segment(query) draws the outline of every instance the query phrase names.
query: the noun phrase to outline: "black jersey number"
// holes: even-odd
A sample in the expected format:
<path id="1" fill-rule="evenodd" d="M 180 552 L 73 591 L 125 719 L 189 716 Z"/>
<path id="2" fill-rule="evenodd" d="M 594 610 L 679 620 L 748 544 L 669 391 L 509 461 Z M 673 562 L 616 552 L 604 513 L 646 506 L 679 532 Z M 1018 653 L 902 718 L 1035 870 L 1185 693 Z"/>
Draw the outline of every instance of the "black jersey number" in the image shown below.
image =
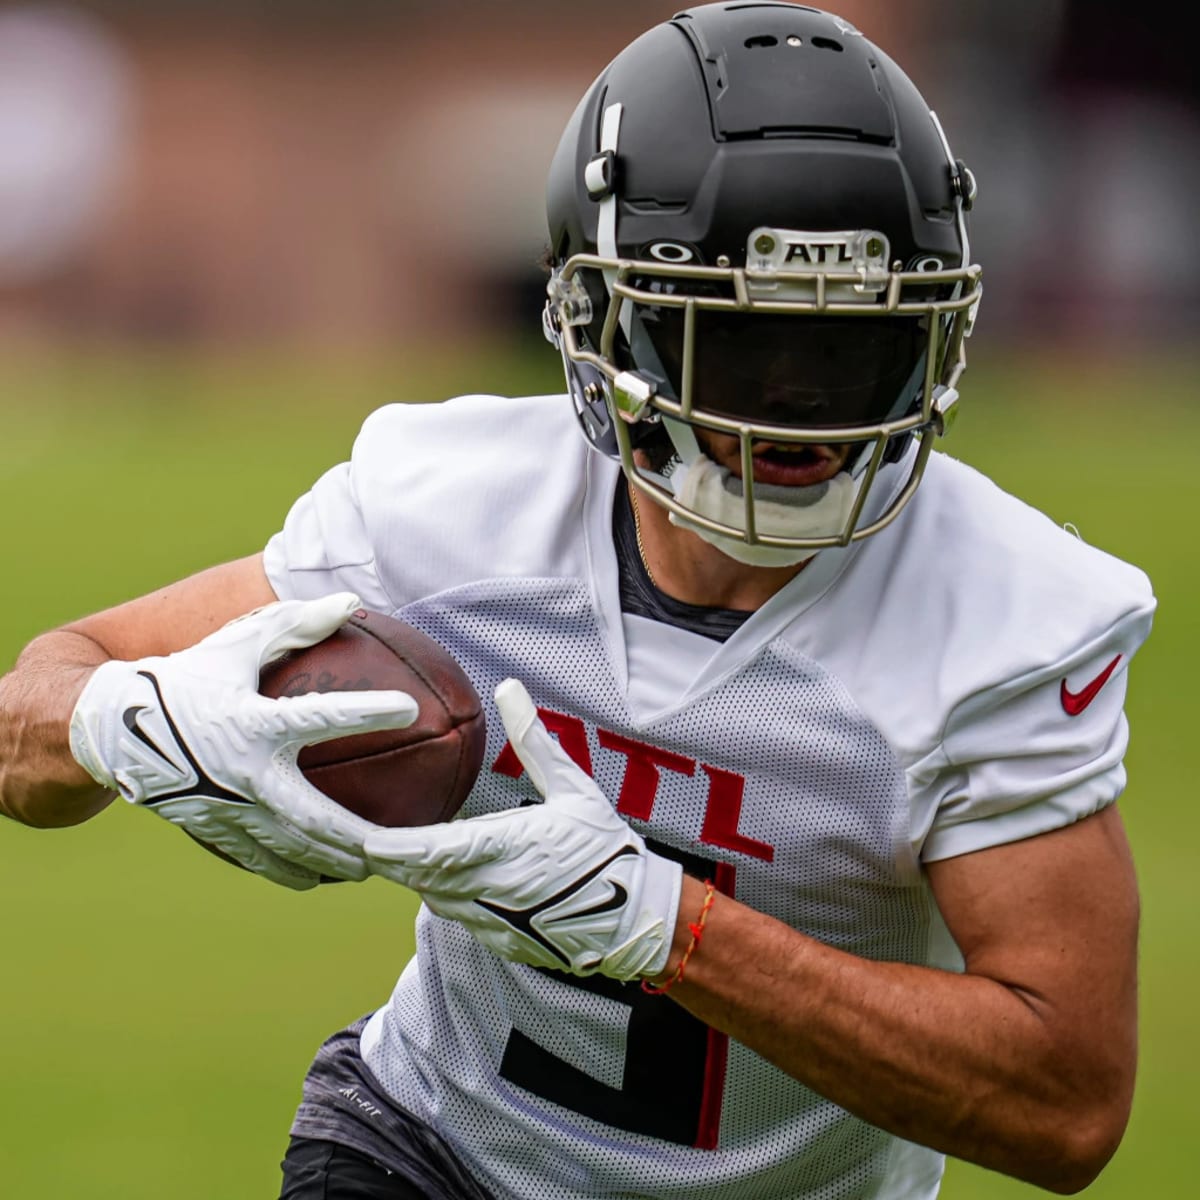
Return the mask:
<path id="1" fill-rule="evenodd" d="M 543 972 L 560 984 L 576 987 L 620 1003 L 630 1008 L 621 1087 L 612 1087 L 559 1058 L 514 1027 L 506 1044 L 499 1073 L 508 1081 L 568 1109 L 625 1131 L 704 1149 L 716 1148 L 728 1044 L 728 1039 L 668 999 L 643 992 L 637 983 L 625 983 L 600 976 L 581 978 L 550 970 Z M 733 868 L 654 844 L 655 852 L 679 861 L 690 875 L 713 878 L 720 891 L 733 893 Z"/>

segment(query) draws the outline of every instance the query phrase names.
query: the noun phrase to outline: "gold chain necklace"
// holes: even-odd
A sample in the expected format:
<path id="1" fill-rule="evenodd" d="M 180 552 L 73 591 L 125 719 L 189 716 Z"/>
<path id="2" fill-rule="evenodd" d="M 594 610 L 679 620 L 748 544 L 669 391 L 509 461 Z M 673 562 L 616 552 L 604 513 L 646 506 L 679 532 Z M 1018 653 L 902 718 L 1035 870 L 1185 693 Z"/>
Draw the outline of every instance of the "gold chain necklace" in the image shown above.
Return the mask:
<path id="1" fill-rule="evenodd" d="M 644 570 L 653 587 L 657 590 L 661 591 L 647 560 L 647 556 L 644 546 L 638 499 L 638 491 L 636 487 L 630 486 L 630 497 L 635 527 L 635 536 L 638 553 Z"/>

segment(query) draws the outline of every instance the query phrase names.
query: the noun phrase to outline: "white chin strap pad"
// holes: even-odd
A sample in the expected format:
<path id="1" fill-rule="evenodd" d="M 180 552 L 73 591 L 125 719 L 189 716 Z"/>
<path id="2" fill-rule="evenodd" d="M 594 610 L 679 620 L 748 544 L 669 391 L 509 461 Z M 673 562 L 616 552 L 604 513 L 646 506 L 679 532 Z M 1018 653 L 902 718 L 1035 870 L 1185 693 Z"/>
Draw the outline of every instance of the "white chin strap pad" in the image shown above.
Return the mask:
<path id="1" fill-rule="evenodd" d="M 811 487 L 785 488 L 759 484 L 755 489 L 754 511 L 757 531 L 770 536 L 797 538 L 835 537 L 842 532 L 850 516 L 861 481 L 844 472 L 828 481 Z M 742 481 L 703 455 L 676 473 L 684 475 L 676 495 L 679 502 L 698 515 L 739 529 L 744 526 L 744 503 Z M 736 560 L 753 566 L 785 566 L 803 563 L 815 555 L 814 549 L 786 548 L 751 544 L 711 531 L 672 512 L 670 519 L 674 524 L 685 527 Z"/>
<path id="2" fill-rule="evenodd" d="M 806 538 L 838 536 L 844 531 L 861 485 L 861 478 L 843 472 L 830 481 L 809 487 L 782 487 L 760 484 L 755 487 L 754 513 L 758 532 L 770 536 Z M 665 417 L 663 421 L 682 462 L 670 475 L 669 484 L 678 502 L 699 516 L 737 528 L 744 528 L 744 502 L 742 481 L 704 455 L 690 426 Z M 796 565 L 808 561 L 817 552 L 813 549 L 783 548 L 750 544 L 710 530 L 672 512 L 670 522 L 695 533 L 730 557 L 747 565 L 771 567 Z"/>

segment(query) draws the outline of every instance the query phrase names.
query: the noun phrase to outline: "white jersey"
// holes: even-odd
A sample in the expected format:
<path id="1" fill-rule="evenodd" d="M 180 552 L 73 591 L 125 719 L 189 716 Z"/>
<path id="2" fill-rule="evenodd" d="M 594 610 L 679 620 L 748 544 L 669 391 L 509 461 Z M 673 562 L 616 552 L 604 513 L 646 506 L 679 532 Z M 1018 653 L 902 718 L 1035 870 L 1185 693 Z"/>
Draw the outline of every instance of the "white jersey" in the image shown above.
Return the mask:
<path id="1" fill-rule="evenodd" d="M 352 456 L 299 501 L 266 551 L 267 573 L 280 597 L 312 597 L 342 588 L 432 634 L 455 654 L 488 704 L 488 756 L 464 815 L 508 808 L 534 798 L 489 698 L 505 676 L 524 680 L 550 728 L 641 835 L 731 896 L 826 943 L 868 958 L 960 969 L 962 963 L 933 902 L 921 864 L 1060 828 L 1111 803 L 1123 788 L 1125 666 L 1148 632 L 1154 600 L 1142 573 L 1080 542 L 967 467 L 936 454 L 915 497 L 890 529 L 844 550 L 826 550 L 724 643 L 621 612 L 611 524 L 618 466 L 587 449 L 566 398 L 467 397 L 441 405 L 388 407 L 369 418 Z M 918 1198 L 936 1195 L 943 1159 L 864 1123 L 670 1002 L 608 979 L 580 979 L 500 961 L 457 924 L 420 911 L 417 954 L 363 1035 L 363 1057 L 393 1100 L 440 1132 L 480 1182 L 502 1200 Z M 899 486 L 897 468 L 876 489 Z"/>

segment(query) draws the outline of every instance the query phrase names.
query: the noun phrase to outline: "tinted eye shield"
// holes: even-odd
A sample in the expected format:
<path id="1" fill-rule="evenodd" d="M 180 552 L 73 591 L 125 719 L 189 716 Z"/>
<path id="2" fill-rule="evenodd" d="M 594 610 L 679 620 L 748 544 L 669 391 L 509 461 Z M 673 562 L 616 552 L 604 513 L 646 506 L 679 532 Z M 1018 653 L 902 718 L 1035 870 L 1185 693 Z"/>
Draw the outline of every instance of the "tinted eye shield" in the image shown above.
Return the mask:
<path id="1" fill-rule="evenodd" d="M 903 414 L 918 404 L 928 339 L 928 317 L 846 319 L 820 316 L 800 319 L 791 316 L 703 310 L 695 316 L 694 405 L 703 412 L 755 424 L 826 428 L 850 425 L 878 425 Z M 634 311 L 663 368 L 661 393 L 679 402 L 684 394 L 684 309 L 636 305 Z"/>

